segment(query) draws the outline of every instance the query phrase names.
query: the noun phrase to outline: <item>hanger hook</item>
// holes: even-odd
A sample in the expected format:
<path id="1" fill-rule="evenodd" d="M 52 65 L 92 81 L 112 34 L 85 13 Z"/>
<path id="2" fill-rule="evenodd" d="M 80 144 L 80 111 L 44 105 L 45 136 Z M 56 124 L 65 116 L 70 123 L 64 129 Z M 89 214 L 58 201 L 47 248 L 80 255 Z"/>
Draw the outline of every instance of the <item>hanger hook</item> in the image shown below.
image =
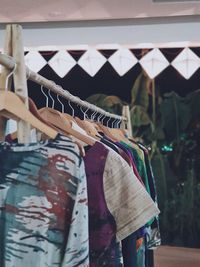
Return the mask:
<path id="1" fill-rule="evenodd" d="M 49 100 L 47 95 L 45 93 L 43 87 L 43 85 L 41 85 L 41 91 L 45 97 L 46 99 L 46 107 L 48 107 Z"/>
<path id="2" fill-rule="evenodd" d="M 103 118 L 101 123 L 103 124 L 103 122 L 106 117 L 103 113 Z"/>
<path id="3" fill-rule="evenodd" d="M 94 121 L 96 113 L 97 113 L 96 109 L 92 114 L 91 116 L 91 120 Z"/>
<path id="4" fill-rule="evenodd" d="M 101 112 L 97 118 L 97 122 L 100 122 L 100 118 L 104 115 L 101 114 Z"/>
<path id="5" fill-rule="evenodd" d="M 62 113 L 64 113 L 64 105 L 59 98 L 59 95 L 57 95 L 57 99 L 60 104 L 61 104 L 62 108 Z"/>
<path id="6" fill-rule="evenodd" d="M 15 63 L 13 70 L 7 75 L 5 83 L 5 91 L 8 91 L 8 84 L 9 78 L 12 77 L 10 76 L 14 74 L 16 70 L 17 64 Z"/>
<path id="7" fill-rule="evenodd" d="M 120 120 L 119 118 L 116 122 L 116 128 L 119 128 L 119 124 Z"/>
<path id="8" fill-rule="evenodd" d="M 85 112 L 86 119 L 88 119 L 89 121 L 89 116 L 88 118 L 87 111 L 91 108 L 88 107 Z"/>
<path id="9" fill-rule="evenodd" d="M 72 117 L 74 117 L 74 109 L 71 104 L 70 100 L 68 100 L 68 104 L 72 110 Z"/>
<path id="10" fill-rule="evenodd" d="M 113 129 L 114 127 L 115 129 L 114 124 L 116 120 L 115 118 L 112 122 L 111 126 Z"/>
<path id="11" fill-rule="evenodd" d="M 84 116 L 84 120 L 87 119 L 88 119 L 88 117 L 86 113 L 89 109 L 88 107 L 85 112 L 84 110 L 83 112 L 82 106 L 80 104 L 80 109 L 82 112 Z"/>
<path id="12" fill-rule="evenodd" d="M 122 120 L 119 119 L 117 125 L 118 128 L 120 128 L 120 123 L 121 125 Z"/>
<path id="13" fill-rule="evenodd" d="M 85 119 L 85 114 L 83 110 L 82 110 L 82 106 L 80 106 L 80 110 L 82 111 L 84 117 L 84 121 Z"/>
<path id="14" fill-rule="evenodd" d="M 55 102 L 53 98 L 50 93 L 50 88 L 48 91 L 48 94 L 51 99 L 53 103 L 52 102 L 52 107 L 54 110 L 54 106 Z"/>
<path id="15" fill-rule="evenodd" d="M 110 121 L 111 117 L 110 117 L 107 122 L 107 128 L 108 126 L 108 122 Z"/>
<path id="16" fill-rule="evenodd" d="M 114 129 L 115 127 L 116 129 L 116 126 L 117 118 L 115 118 L 112 125 Z"/>

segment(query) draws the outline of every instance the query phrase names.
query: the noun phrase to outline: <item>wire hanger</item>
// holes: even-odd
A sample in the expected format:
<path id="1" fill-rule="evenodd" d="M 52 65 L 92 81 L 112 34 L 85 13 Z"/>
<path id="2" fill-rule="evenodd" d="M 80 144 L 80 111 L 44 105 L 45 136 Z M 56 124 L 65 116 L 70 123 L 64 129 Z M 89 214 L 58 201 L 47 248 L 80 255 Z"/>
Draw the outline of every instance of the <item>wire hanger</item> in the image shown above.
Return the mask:
<path id="1" fill-rule="evenodd" d="M 41 85 L 41 91 L 45 97 L 46 99 L 46 107 L 48 107 L 48 97 L 45 93 L 43 87 L 43 85 Z"/>
<path id="2" fill-rule="evenodd" d="M 77 123 L 78 123 L 79 126 L 85 130 L 87 134 L 96 139 L 99 140 L 100 137 L 98 132 L 95 126 L 92 122 L 91 123 L 86 113 L 89 109 L 88 107 L 87 110 L 83 111 L 82 107 L 80 105 L 80 109 L 83 113 L 84 118 L 82 121 L 81 119 L 77 117 L 75 118 Z"/>
<path id="3" fill-rule="evenodd" d="M 74 109 L 71 104 L 70 100 L 68 100 L 68 104 L 72 110 L 72 117 L 74 117 L 75 111 L 74 113 Z"/>
<path id="4" fill-rule="evenodd" d="M 9 91 L 5 92 L 6 91 L 1 91 L 0 94 L 0 115 L 5 116 L 5 117 L 17 120 L 17 121 L 22 120 L 30 124 L 35 128 L 44 133 L 51 138 L 55 138 L 57 134 L 57 132 L 53 129 L 47 125 L 42 122 L 31 113 L 26 107 L 23 101 L 14 93 Z"/>
<path id="5" fill-rule="evenodd" d="M 63 114 L 64 112 L 64 105 L 59 98 L 59 95 L 57 95 L 57 99 L 58 101 L 61 105 L 62 109 L 61 108 Z"/>
<path id="6" fill-rule="evenodd" d="M 40 116 L 55 127 L 56 127 L 59 132 L 63 134 L 71 135 L 77 139 L 89 145 L 92 145 L 96 142 L 88 136 L 83 134 L 83 133 L 77 131 L 73 126 L 72 121 L 67 118 L 65 113 L 62 113 L 52 108 L 46 107 L 47 108 L 42 108 L 39 110 Z M 55 102 L 53 98 L 48 94 L 51 98 L 53 102 L 52 105 L 53 108 L 55 106 Z"/>
<path id="7" fill-rule="evenodd" d="M 95 118 L 97 111 L 94 111 L 91 115 L 91 120 L 94 121 L 95 119 Z"/>
<path id="8" fill-rule="evenodd" d="M 50 93 L 50 89 L 48 89 L 48 94 L 52 101 L 52 109 L 54 109 L 55 101 L 53 97 L 52 97 Z"/>
<path id="9" fill-rule="evenodd" d="M 70 105 L 70 101 L 68 99 L 68 104 L 72 110 L 72 115 L 65 113 L 64 112 L 64 108 L 62 114 L 63 114 L 63 115 L 66 119 L 75 123 L 76 123 L 75 119 L 74 118 L 74 110 L 71 104 Z M 60 101 L 59 101 L 60 103 L 62 102 Z M 64 105 L 62 106 L 64 107 Z"/>
<path id="10" fill-rule="evenodd" d="M 57 134 L 57 132 L 53 129 L 41 121 L 28 110 L 25 105 L 22 99 L 16 94 L 12 92 L 8 91 L 8 83 L 9 79 L 15 72 L 17 65 L 18 64 L 15 64 L 13 69 L 6 78 L 5 89 L 5 91 L 1 91 L 0 94 L 0 114 L 5 117 L 8 118 L 13 119 L 17 121 L 22 120 L 28 123 L 41 132 L 44 133 L 51 138 L 55 138 Z"/>
<path id="11" fill-rule="evenodd" d="M 115 128 L 115 125 L 116 119 L 115 119 L 112 121 L 111 128 Z"/>
<path id="12" fill-rule="evenodd" d="M 16 62 L 13 69 L 7 76 L 5 82 L 5 91 L 8 91 L 8 86 L 9 78 L 15 73 L 17 66 Z"/>

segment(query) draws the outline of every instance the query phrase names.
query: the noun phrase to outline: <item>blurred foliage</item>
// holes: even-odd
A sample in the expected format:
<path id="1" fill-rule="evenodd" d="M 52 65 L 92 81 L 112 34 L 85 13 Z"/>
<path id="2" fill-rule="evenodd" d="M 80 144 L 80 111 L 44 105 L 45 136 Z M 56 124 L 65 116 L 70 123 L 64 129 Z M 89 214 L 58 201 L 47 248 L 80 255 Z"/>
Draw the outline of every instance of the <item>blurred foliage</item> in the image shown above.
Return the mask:
<path id="1" fill-rule="evenodd" d="M 155 96 L 152 95 L 152 82 L 143 71 L 137 78 L 133 86 L 131 93 L 132 98 L 130 103 L 126 103 L 116 96 L 109 96 L 101 94 L 97 94 L 86 99 L 90 102 L 111 112 L 121 115 L 123 105 L 129 105 L 130 107 L 132 128 L 134 137 L 142 139 L 145 144 L 151 148 L 151 158 L 157 186 L 159 207 L 161 211 L 160 219 L 162 240 L 163 244 L 196 247 L 200 247 L 200 211 L 199 207 L 200 199 L 200 104 L 200 89 L 182 98 L 174 92 L 168 93 L 161 97 L 159 86 L 155 82 Z M 153 96 L 155 101 L 156 120 L 154 125 L 152 120 Z"/>

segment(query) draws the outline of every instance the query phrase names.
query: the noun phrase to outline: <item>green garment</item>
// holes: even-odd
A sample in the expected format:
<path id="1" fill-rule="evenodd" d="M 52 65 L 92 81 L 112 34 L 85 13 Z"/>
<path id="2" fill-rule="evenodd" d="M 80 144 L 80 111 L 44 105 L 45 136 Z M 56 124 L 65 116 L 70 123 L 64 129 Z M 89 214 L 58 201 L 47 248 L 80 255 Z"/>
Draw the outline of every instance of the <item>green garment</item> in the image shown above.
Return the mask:
<path id="1" fill-rule="evenodd" d="M 147 172 L 144 159 L 144 153 L 135 143 L 134 147 L 122 141 L 120 143 L 126 147 L 131 153 L 133 157 L 134 161 L 136 164 L 137 169 L 140 176 L 141 177 L 147 191 L 150 195 L 150 187 L 149 185 Z M 153 217 L 153 219 L 149 221 L 146 225 L 146 226 L 150 226 L 153 223 L 154 219 Z"/>

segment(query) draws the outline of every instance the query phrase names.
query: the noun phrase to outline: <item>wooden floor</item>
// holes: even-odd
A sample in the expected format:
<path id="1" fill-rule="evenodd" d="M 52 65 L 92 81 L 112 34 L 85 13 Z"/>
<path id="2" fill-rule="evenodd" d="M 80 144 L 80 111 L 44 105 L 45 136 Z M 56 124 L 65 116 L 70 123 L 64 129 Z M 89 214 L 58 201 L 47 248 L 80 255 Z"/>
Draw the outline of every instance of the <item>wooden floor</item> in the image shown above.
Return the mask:
<path id="1" fill-rule="evenodd" d="M 161 246 L 154 253 L 154 267 L 200 267 L 200 249 L 196 249 L 184 248 L 175 247 Z"/>

